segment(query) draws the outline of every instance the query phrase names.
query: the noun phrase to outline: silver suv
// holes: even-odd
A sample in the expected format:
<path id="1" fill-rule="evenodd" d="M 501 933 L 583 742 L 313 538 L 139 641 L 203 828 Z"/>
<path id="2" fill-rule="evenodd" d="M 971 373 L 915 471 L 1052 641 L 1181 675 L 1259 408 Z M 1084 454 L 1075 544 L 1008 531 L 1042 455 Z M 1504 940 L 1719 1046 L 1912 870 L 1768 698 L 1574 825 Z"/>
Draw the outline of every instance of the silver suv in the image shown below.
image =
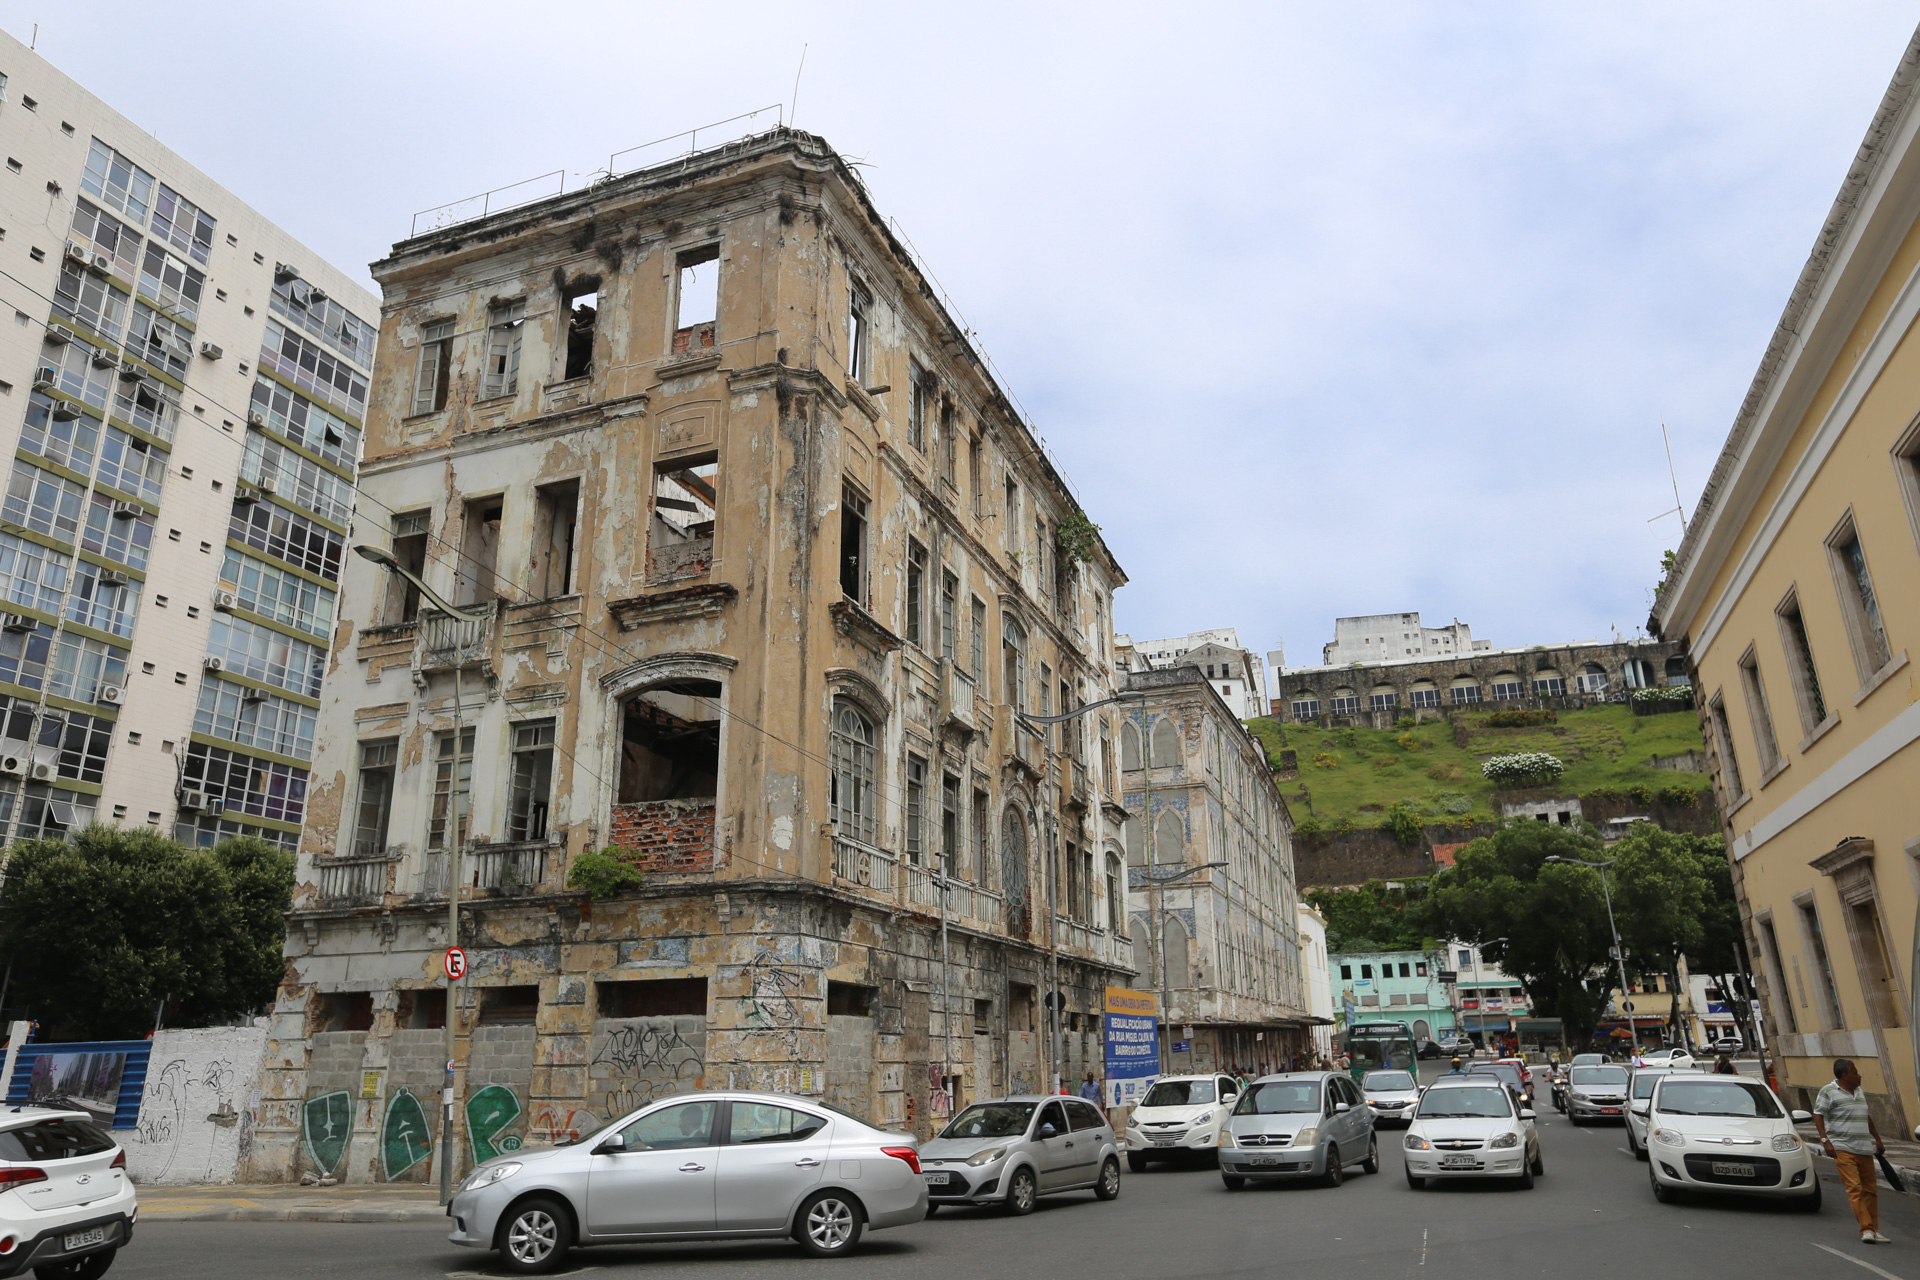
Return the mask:
<path id="1" fill-rule="evenodd" d="M 1121 1173 L 1117 1138 L 1100 1109 L 1088 1101 L 1064 1096 L 1025 1095 L 975 1103 L 963 1111 L 919 1152 L 929 1197 L 929 1215 L 940 1206 L 997 1203 L 1014 1215 L 1031 1213 L 1038 1196 L 1091 1188 L 1100 1200 L 1112 1200 L 1119 1194 Z"/>
<path id="2" fill-rule="evenodd" d="M 1229 1191 L 1241 1188 L 1248 1179 L 1321 1178 L 1328 1187 L 1341 1184 L 1346 1166 L 1357 1163 L 1369 1174 L 1379 1171 L 1373 1116 L 1357 1085 L 1345 1073 L 1301 1072 L 1262 1077 L 1247 1087 L 1221 1131 L 1219 1156 L 1223 1183 Z"/>

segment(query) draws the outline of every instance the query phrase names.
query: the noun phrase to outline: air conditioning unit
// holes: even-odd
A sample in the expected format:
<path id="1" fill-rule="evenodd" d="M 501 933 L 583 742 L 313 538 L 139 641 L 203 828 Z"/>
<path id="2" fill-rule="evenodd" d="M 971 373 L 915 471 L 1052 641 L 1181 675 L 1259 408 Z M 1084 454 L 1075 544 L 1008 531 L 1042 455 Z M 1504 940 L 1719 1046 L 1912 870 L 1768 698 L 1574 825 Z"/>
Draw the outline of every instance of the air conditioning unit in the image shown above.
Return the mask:
<path id="1" fill-rule="evenodd" d="M 117 519 L 133 519 L 143 514 L 143 509 L 138 502 L 127 500 L 114 500 L 111 505 L 111 515 Z"/>
<path id="2" fill-rule="evenodd" d="M 216 673 L 224 671 L 226 664 L 224 658 L 218 656 L 208 655 L 203 658 L 203 667 L 206 671 Z"/>
<path id="3" fill-rule="evenodd" d="M 31 780 L 37 782 L 52 782 L 58 779 L 57 765 L 51 760 L 35 760 L 30 763 L 26 776 Z"/>
<path id="4" fill-rule="evenodd" d="M 212 593 L 212 600 L 213 606 L 217 611 L 229 612 L 239 604 L 236 593 L 227 590 L 216 588 Z"/>
<path id="5" fill-rule="evenodd" d="M 201 356 L 216 361 L 222 358 L 224 353 L 222 348 L 215 343 L 202 341 L 199 349 Z"/>
<path id="6" fill-rule="evenodd" d="M 247 427 L 256 429 L 265 430 L 268 424 L 265 414 L 257 410 L 249 410 L 247 418 Z"/>
<path id="7" fill-rule="evenodd" d="M 308 296 L 308 305 L 313 306 L 322 304 L 329 300 L 329 295 L 322 289 L 316 286 L 310 289 Z"/>
<path id="8" fill-rule="evenodd" d="M 121 686 L 107 685 L 101 685 L 98 691 L 97 700 L 100 704 L 114 706 L 122 705 L 125 699 L 125 691 Z"/>
<path id="9" fill-rule="evenodd" d="M 130 362 L 122 362 L 120 369 L 119 378 L 124 382 L 138 382 L 145 376 L 143 371 L 136 365 Z"/>
<path id="10" fill-rule="evenodd" d="M 73 340 L 74 335 L 66 329 L 58 327 L 49 327 L 45 334 L 44 340 L 47 344 L 57 346 L 64 346 Z"/>
<path id="11" fill-rule="evenodd" d="M 15 754 L 0 754 L 0 776 L 7 776 L 16 777 L 25 775 L 27 765 L 27 761 L 25 757 Z"/>
<path id="12" fill-rule="evenodd" d="M 276 478 L 271 475 L 263 474 L 254 481 L 254 487 L 263 495 L 269 495 L 277 492 Z"/>
<path id="13" fill-rule="evenodd" d="M 68 259 L 83 263 L 89 260 L 89 250 L 83 245 L 70 241 L 65 245 L 65 254 Z"/>
<path id="14" fill-rule="evenodd" d="M 242 691 L 243 702 L 250 704 L 257 704 L 266 702 L 269 696 L 265 691 L 251 687 L 244 687 Z"/>
<path id="15" fill-rule="evenodd" d="M 0 615 L 0 630 L 12 632 L 32 632 L 38 624 L 36 619 L 29 615 L 8 613 Z"/>
<path id="16" fill-rule="evenodd" d="M 76 420 L 81 416 L 78 408 L 66 401 L 57 401 L 54 405 L 50 415 L 53 420 L 59 422 L 68 422 Z"/>
<path id="17" fill-rule="evenodd" d="M 289 264 L 281 262 L 275 262 L 275 283 L 284 283 L 290 280 L 299 279 L 301 274 L 298 268 Z"/>
<path id="18" fill-rule="evenodd" d="M 105 274 L 111 273 L 112 259 L 105 253 L 96 253 L 91 256 L 89 266 L 98 273 Z"/>
<path id="19" fill-rule="evenodd" d="M 179 808 L 184 811 L 204 811 L 208 807 L 209 797 L 206 792 L 182 786 L 177 792 L 177 797 Z"/>
<path id="20" fill-rule="evenodd" d="M 211 816 L 216 816 L 224 813 L 225 803 L 221 797 L 208 796 L 205 801 L 204 812 Z"/>
<path id="21" fill-rule="evenodd" d="M 51 366 L 42 366 L 36 369 L 33 389 L 41 391 L 54 389 L 57 384 L 58 370 Z"/>
<path id="22" fill-rule="evenodd" d="M 127 575 L 115 570 L 103 569 L 98 574 L 97 581 L 99 586 L 105 588 L 118 588 L 127 586 L 131 580 Z"/>
<path id="23" fill-rule="evenodd" d="M 234 504 L 238 506 L 247 506 L 256 503 L 260 500 L 261 494 L 257 488 L 245 482 L 238 482 L 235 487 Z"/>
<path id="24" fill-rule="evenodd" d="M 92 366 L 99 368 L 109 368 L 121 362 L 119 356 L 110 349 L 99 349 L 94 352 L 91 358 Z"/>

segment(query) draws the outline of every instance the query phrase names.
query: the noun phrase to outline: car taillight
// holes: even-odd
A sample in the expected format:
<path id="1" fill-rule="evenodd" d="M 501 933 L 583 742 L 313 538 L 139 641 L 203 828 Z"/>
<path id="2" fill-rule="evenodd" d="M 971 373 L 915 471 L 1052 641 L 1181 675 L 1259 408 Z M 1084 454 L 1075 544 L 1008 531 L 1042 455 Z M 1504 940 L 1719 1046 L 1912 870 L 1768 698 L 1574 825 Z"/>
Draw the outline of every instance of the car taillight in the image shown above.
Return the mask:
<path id="1" fill-rule="evenodd" d="M 17 1239 L 13 1236 L 10 1235 L 0 1238 L 0 1256 L 11 1254 L 17 1245 Z"/>
<path id="2" fill-rule="evenodd" d="M 920 1174 L 921 1169 L 915 1148 L 907 1147 L 888 1147 L 882 1149 L 883 1154 L 904 1161 L 915 1175 Z"/>
<path id="3" fill-rule="evenodd" d="M 48 1180 L 44 1170 L 29 1166 L 0 1167 L 0 1192 L 15 1187 Z"/>
<path id="4" fill-rule="evenodd" d="M 127 1165 L 126 1150 L 123 1148 L 117 1150 L 115 1155 L 110 1164 L 110 1169 L 125 1169 Z"/>

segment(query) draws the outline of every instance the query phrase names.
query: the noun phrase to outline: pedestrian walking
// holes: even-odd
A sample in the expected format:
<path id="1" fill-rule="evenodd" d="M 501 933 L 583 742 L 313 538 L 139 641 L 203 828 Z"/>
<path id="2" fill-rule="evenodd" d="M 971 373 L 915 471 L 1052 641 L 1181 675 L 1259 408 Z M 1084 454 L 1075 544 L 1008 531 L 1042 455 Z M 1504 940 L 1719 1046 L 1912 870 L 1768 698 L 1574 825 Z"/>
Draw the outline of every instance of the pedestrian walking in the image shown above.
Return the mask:
<path id="1" fill-rule="evenodd" d="M 1717 1058 L 1714 1073 L 1730 1075 L 1738 1074 L 1731 1055 L 1722 1055 Z"/>
<path id="2" fill-rule="evenodd" d="M 1873 1123 L 1859 1073 L 1853 1060 L 1837 1059 L 1833 1065 L 1835 1079 L 1821 1089 L 1815 1100 L 1814 1119 L 1826 1154 L 1834 1159 L 1861 1231 L 1862 1243 L 1891 1243 L 1890 1239 L 1879 1232 L 1876 1157 L 1884 1151 L 1884 1144 Z"/>
<path id="3" fill-rule="evenodd" d="M 1079 1093 L 1080 1097 L 1087 1100 L 1097 1102 L 1101 1099 L 1102 1093 L 1101 1087 L 1096 1081 L 1094 1075 L 1091 1071 L 1087 1071 Z"/>

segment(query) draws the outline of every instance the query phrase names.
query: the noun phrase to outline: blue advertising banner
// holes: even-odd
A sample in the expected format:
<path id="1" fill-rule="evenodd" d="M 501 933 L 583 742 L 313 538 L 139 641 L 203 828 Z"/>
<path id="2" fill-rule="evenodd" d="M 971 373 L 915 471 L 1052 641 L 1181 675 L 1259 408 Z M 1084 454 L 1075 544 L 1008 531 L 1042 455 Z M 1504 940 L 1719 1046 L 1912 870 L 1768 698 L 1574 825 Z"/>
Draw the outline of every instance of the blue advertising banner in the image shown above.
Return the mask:
<path id="1" fill-rule="evenodd" d="M 1134 1106 L 1158 1072 L 1158 1018 L 1157 997 L 1152 993 L 1109 987 L 1105 989 L 1106 1073 L 1105 1101 L 1108 1106 Z"/>

